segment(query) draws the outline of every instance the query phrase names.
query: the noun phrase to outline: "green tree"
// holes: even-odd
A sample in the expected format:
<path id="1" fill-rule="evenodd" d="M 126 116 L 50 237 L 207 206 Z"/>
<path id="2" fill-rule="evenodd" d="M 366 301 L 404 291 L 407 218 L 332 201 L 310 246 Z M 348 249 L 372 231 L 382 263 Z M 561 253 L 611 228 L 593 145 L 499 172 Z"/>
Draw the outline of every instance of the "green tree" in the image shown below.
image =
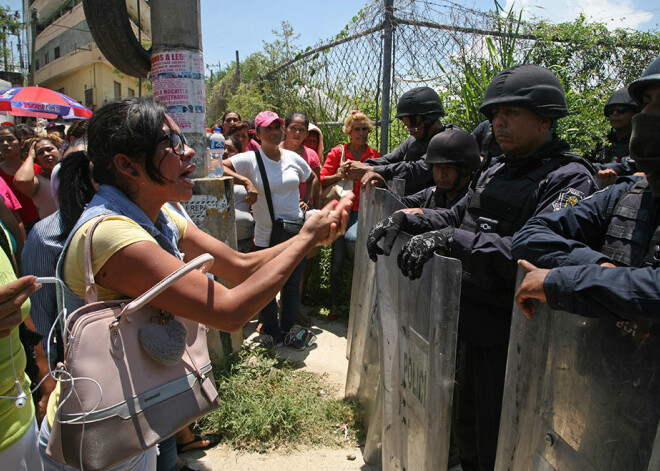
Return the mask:
<path id="1" fill-rule="evenodd" d="M 484 38 L 487 54 L 465 54 L 453 60 L 446 84 L 439 84 L 448 110 L 446 121 L 455 123 L 471 131 L 484 117 L 478 111 L 485 89 L 495 75 L 505 68 L 518 63 L 528 63 L 541 65 L 555 72 L 564 86 L 570 115 L 558 121 L 557 134 L 567 140 L 575 152 L 586 153 L 598 141 L 603 139 L 609 130 L 609 125 L 603 114 L 604 103 L 612 92 L 634 80 L 657 55 L 660 50 L 660 34 L 617 29 L 611 32 L 604 24 L 588 22 L 583 15 L 570 22 L 555 24 L 545 21 L 524 22 L 510 11 L 504 17 L 496 3 L 496 14 L 492 28 L 503 35 Z"/>
<path id="2" fill-rule="evenodd" d="M 9 64 L 12 56 L 12 51 L 8 45 L 10 42 L 10 36 L 17 36 L 20 34 L 21 26 L 21 21 L 19 11 L 12 11 L 9 6 L 0 6 L 0 45 L 2 64 L 3 70 L 10 71 L 14 71 L 14 64 Z"/>

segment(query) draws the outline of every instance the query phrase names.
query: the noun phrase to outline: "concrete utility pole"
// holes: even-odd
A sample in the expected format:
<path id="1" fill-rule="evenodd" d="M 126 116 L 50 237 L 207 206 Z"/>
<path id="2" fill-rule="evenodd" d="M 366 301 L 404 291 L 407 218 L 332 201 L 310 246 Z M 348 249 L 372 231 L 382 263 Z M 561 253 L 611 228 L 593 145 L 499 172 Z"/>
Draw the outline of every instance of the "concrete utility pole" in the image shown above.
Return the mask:
<path id="1" fill-rule="evenodd" d="M 167 106 L 168 113 L 180 127 L 196 154 L 193 162 L 198 166 L 192 176 L 196 178 L 193 198 L 183 205 L 194 223 L 203 230 L 232 247 L 236 248 L 233 190 L 233 181 L 229 178 L 208 178 L 208 163 L 205 158 L 207 146 L 206 129 L 206 87 L 202 49 L 200 0 L 159 0 L 151 2 L 152 51 L 151 60 L 151 73 L 154 96 Z M 208 334 L 209 349 L 214 365 L 223 357 L 223 353 L 240 348 L 242 341 L 242 333 L 231 335 L 210 330 Z"/>
<path id="2" fill-rule="evenodd" d="M 181 128 L 196 153 L 194 162 L 197 166 L 194 177 L 206 177 L 209 170 L 205 168 L 206 136 L 206 90 L 204 78 L 204 65 L 202 51 L 200 0 L 159 0 L 150 3 L 151 9 L 152 44 L 151 67 L 154 97 L 168 105 L 168 112 Z"/>

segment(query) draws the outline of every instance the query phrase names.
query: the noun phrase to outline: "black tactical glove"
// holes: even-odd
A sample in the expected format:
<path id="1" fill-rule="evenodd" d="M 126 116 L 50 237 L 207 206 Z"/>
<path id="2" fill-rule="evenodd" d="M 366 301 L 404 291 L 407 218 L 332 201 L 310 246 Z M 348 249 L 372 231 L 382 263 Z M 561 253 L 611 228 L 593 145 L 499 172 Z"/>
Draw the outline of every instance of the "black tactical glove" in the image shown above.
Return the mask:
<path id="1" fill-rule="evenodd" d="M 397 263 L 403 274 L 413 280 L 421 276 L 424 265 L 432 256 L 434 252 L 439 251 L 446 254 L 450 250 L 455 228 L 453 227 L 447 227 L 442 229 L 425 233 L 412 237 L 402 248 L 397 259 Z"/>
<path id="2" fill-rule="evenodd" d="M 369 257 L 373 262 L 377 262 L 377 254 L 389 255 L 392 247 L 399 233 L 404 230 L 407 220 L 406 214 L 402 212 L 397 212 L 373 226 L 368 236 L 367 243 L 367 248 Z M 385 237 L 382 249 L 377 245 L 381 238 Z"/>

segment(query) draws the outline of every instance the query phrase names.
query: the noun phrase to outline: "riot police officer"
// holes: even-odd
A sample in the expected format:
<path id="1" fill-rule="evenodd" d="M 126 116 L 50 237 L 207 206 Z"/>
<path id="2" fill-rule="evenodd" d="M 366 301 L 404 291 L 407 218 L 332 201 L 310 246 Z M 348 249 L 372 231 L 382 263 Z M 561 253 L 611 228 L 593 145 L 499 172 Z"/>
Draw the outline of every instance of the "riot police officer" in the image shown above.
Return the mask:
<path id="1" fill-rule="evenodd" d="M 368 237 L 368 251 L 373 261 L 380 252 L 388 256 L 397 233 L 403 230 L 416 235 L 405 244 L 398 256 L 398 264 L 404 275 L 414 278 L 420 276 L 423 266 L 436 251 L 461 260 L 463 267 L 459 329 L 459 356 L 452 428 L 459 446 L 462 467 L 465 471 L 493 469 L 495 459 L 516 269 L 510 250 L 511 237 L 531 216 L 551 212 L 574 203 L 595 190 L 591 172 L 570 152 L 568 144 L 555 136 L 553 132 L 556 120 L 568 114 L 564 92 L 559 81 L 551 71 L 535 65 L 519 65 L 502 71 L 488 86 L 480 110 L 491 121 L 497 142 L 505 153 L 491 166 L 484 162 L 485 172 L 471 184 L 467 195 L 450 209 L 425 210 L 423 215 L 406 215 L 399 212 L 375 225 Z M 377 245 L 384 238 L 382 249 Z"/>
<path id="2" fill-rule="evenodd" d="M 512 245 L 512 255 L 522 259 L 520 263 L 528 272 L 516 295 L 516 301 L 526 316 L 531 316 L 535 309 L 531 299 L 547 301 L 552 308 L 592 317 L 658 320 L 660 309 L 660 186 L 660 56 L 645 71 L 639 79 L 632 82 L 628 88 L 631 95 L 643 107 L 641 113 L 633 115 L 630 152 L 638 167 L 646 173 L 646 177 L 625 177 L 572 208 L 533 219 L 515 236 Z"/>
<path id="3" fill-rule="evenodd" d="M 629 156 L 629 144 L 632 128 L 632 116 L 640 111 L 640 106 L 630 95 L 626 87 L 615 91 L 610 97 L 604 107 L 604 114 L 609 120 L 612 128 L 607 137 L 607 143 L 599 142 L 591 152 L 589 156 L 598 172 L 599 177 L 607 184 L 613 183 L 617 176 L 631 175 L 638 170 Z"/>
<path id="4" fill-rule="evenodd" d="M 346 163 L 348 178 L 352 180 L 362 179 L 362 184 L 369 183 L 376 174 L 381 176 L 386 180 L 397 178 L 405 180 L 405 194 L 409 195 L 433 185 L 433 176 L 432 171 L 426 160 L 426 152 L 430 139 L 444 128 L 439 119 L 446 114 L 439 94 L 429 87 L 418 87 L 404 93 L 398 102 L 396 118 L 400 118 L 410 134 L 409 138 L 405 140 L 393 151 L 377 159 L 368 159 L 363 163 L 352 161 Z"/>
<path id="5" fill-rule="evenodd" d="M 491 124 L 488 120 L 484 120 L 473 130 L 472 135 L 477 141 L 481 155 L 486 159 L 501 155 L 503 152 L 497 143 L 494 136 Z"/>
<path id="6" fill-rule="evenodd" d="M 420 191 L 410 196 L 405 196 L 400 199 L 407 209 L 400 210 L 409 214 L 423 214 L 423 209 L 450 208 L 462 198 L 468 192 L 468 185 L 475 172 L 479 169 L 481 162 L 477 142 L 471 134 L 457 128 L 449 127 L 437 134 L 432 138 L 428 145 L 426 163 L 432 165 L 435 186 Z"/>

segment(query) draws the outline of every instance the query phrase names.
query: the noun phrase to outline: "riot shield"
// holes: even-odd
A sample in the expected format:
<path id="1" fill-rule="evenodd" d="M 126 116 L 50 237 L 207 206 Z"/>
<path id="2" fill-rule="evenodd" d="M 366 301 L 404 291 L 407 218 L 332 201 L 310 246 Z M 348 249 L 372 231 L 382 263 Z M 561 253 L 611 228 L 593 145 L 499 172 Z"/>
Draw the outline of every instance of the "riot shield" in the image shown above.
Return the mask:
<path id="1" fill-rule="evenodd" d="M 362 193 L 360 206 L 358 236 L 354 268 L 348 337 L 351 341 L 348 356 L 349 361 L 346 385 L 346 396 L 355 397 L 362 407 L 364 421 L 367 435 L 365 440 L 364 459 L 368 464 L 381 464 L 381 396 L 378 386 L 380 382 L 379 339 L 381 330 L 377 313 L 377 304 L 375 287 L 375 264 L 369 259 L 366 249 L 366 241 L 369 231 L 374 224 L 403 206 L 391 193 L 383 189 L 367 187 Z"/>
<path id="2" fill-rule="evenodd" d="M 360 201 L 360 209 L 358 217 L 358 233 L 355 250 L 355 259 L 353 265 L 353 272 L 352 293 L 356 295 L 351 297 L 349 315 L 346 356 L 350 361 L 352 344 L 355 337 L 360 337 L 359 344 L 365 333 L 364 327 L 366 319 L 373 306 L 372 294 L 375 281 L 374 270 L 374 265 L 369 259 L 366 248 L 367 237 L 371 228 L 375 224 L 391 213 L 403 207 L 389 192 L 369 186 L 361 190 Z M 405 188 L 405 180 L 395 179 L 391 183 L 392 192 L 397 195 L 402 195 Z M 347 382 L 346 395 L 353 395 L 357 393 L 356 388 L 353 382 L 354 376 L 349 373 L 349 378 Z M 387 200 L 395 200 L 390 213 L 383 210 Z M 360 344 L 358 350 L 362 348 Z"/>
<path id="3" fill-rule="evenodd" d="M 528 319 L 514 306 L 496 464 L 496 470 L 602 470 L 660 470 L 660 438 L 658 434 L 660 417 L 660 323 L 622 322 L 584 317 L 550 309 L 545 303 L 540 303 L 532 319 Z M 519 270 L 518 286 L 523 277 Z"/>
<path id="4" fill-rule="evenodd" d="M 421 278 L 413 281 L 403 276 L 397 266 L 395 256 L 410 236 L 399 236 L 390 257 L 379 257 L 377 264 L 377 301 L 381 327 L 381 368 L 383 409 L 382 464 L 384 470 L 438 470 L 447 469 L 449 449 L 450 422 L 454 379 L 461 280 L 461 263 L 457 260 L 436 255 L 424 268 Z"/>
<path id="5" fill-rule="evenodd" d="M 354 337 L 364 335 L 368 314 L 372 308 L 372 301 L 373 287 L 375 280 L 374 272 L 375 266 L 370 260 L 366 248 L 367 236 L 372 226 L 382 218 L 383 210 L 382 204 L 377 198 L 378 190 L 372 187 L 366 187 L 361 191 L 360 200 L 360 210 L 358 214 L 358 229 L 353 267 L 352 287 L 351 292 L 357 294 L 351 296 L 349 314 L 346 355 L 350 363 Z M 357 386 L 353 384 L 353 380 L 359 381 L 359 370 L 357 377 L 350 374 L 350 364 L 347 382 L 346 393 L 349 397 L 357 393 Z M 358 338 L 357 348 L 362 349 Z"/>

